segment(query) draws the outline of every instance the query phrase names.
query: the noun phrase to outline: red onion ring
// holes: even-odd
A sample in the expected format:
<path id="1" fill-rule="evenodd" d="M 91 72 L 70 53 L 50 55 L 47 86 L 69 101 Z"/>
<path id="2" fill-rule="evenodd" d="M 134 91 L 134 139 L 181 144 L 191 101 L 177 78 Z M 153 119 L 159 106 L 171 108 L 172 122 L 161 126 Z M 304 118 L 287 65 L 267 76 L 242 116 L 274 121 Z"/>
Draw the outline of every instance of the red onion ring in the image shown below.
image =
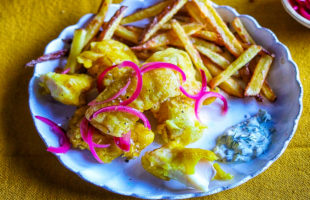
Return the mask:
<path id="1" fill-rule="evenodd" d="M 62 128 L 52 121 L 44 117 L 40 116 L 35 116 L 35 118 L 50 126 L 55 133 L 59 136 L 59 140 L 60 146 L 58 147 L 49 147 L 48 146 L 47 151 L 54 153 L 66 153 L 70 148 L 70 144 L 69 140 L 66 135 L 64 130 Z"/>

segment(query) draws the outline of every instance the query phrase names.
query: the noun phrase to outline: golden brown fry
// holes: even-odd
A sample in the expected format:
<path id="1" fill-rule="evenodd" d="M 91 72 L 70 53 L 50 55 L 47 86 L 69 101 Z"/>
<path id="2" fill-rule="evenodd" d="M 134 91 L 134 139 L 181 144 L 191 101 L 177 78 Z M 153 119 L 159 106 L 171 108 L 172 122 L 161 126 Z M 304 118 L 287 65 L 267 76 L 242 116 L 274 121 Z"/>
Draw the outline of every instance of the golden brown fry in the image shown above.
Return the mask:
<path id="1" fill-rule="evenodd" d="M 129 30 L 125 27 L 121 25 L 119 25 L 116 29 L 114 34 L 120 38 L 124 39 L 131 42 L 135 44 L 138 44 L 139 34 L 138 34 L 135 32 L 131 30 Z"/>
<path id="2" fill-rule="evenodd" d="M 164 24 L 170 20 L 184 5 L 187 1 L 188 0 L 174 0 L 172 4 L 164 9 L 160 14 L 153 19 L 153 20 L 144 31 L 141 37 L 140 42 L 143 43 L 145 42 L 155 34 L 161 27 Z"/>
<path id="3" fill-rule="evenodd" d="M 142 60 L 146 60 L 153 55 L 153 52 L 149 50 L 144 50 L 142 51 L 134 51 L 134 52 L 138 59 Z"/>
<path id="4" fill-rule="evenodd" d="M 242 98 L 244 93 L 242 87 L 241 83 L 232 77 L 231 77 L 224 81 L 218 86 L 228 94 L 237 97 Z M 208 69 L 212 75 L 212 76 L 216 76 L 222 72 L 222 70 L 220 69 L 215 65 L 208 59 L 204 57 L 202 57 L 203 61 L 205 65 Z"/>
<path id="5" fill-rule="evenodd" d="M 178 44 L 182 45 L 173 31 L 170 31 L 165 33 L 159 34 L 150 40 L 143 44 L 138 46 L 132 47 L 132 49 L 137 50 L 152 49 L 158 47 L 167 45 L 172 44 L 172 45 L 177 43 Z M 183 26 L 184 30 L 188 36 L 195 33 L 203 28 L 203 25 L 195 23 L 191 23 Z"/>
<path id="6" fill-rule="evenodd" d="M 229 29 L 226 24 L 213 7 L 211 2 L 208 0 L 202 0 L 204 1 L 198 0 L 193 0 L 193 1 L 199 9 L 201 14 L 213 27 L 216 31 L 221 37 L 225 46 L 234 56 L 238 57 L 243 52 L 243 48 L 239 41 L 236 38 Z"/>
<path id="7" fill-rule="evenodd" d="M 196 21 L 200 23 L 205 25 L 207 30 L 212 31 L 214 31 L 214 28 L 204 19 L 200 13 L 200 11 L 197 7 L 193 2 L 189 1 L 190 2 L 186 3 L 185 8 L 191 17 Z"/>
<path id="8" fill-rule="evenodd" d="M 170 5 L 172 1 L 170 0 L 166 0 L 168 1 L 164 1 L 142 10 L 140 10 L 130 15 L 125 17 L 121 22 L 122 25 L 125 24 L 131 23 L 137 21 L 139 21 L 143 19 L 153 17 L 161 13 L 165 8 Z"/>
<path id="9" fill-rule="evenodd" d="M 212 77 L 210 73 L 206 67 L 204 65 L 199 53 L 192 43 L 190 39 L 186 34 L 184 30 L 180 24 L 175 20 L 172 20 L 172 26 L 173 30 L 178 37 L 179 39 L 182 43 L 185 49 L 191 57 L 192 61 L 197 69 L 200 70 L 200 69 L 204 70 L 208 81 L 212 79 Z"/>
<path id="10" fill-rule="evenodd" d="M 261 94 L 265 96 L 269 101 L 274 102 L 277 98 L 277 97 L 273 91 L 270 87 L 268 83 L 266 82 L 268 81 L 265 81 L 261 90 Z"/>
<path id="11" fill-rule="evenodd" d="M 222 69 L 226 69 L 228 65 L 229 66 L 230 65 L 230 61 L 229 61 L 224 57 L 217 53 L 209 49 L 199 45 L 196 46 L 196 47 L 199 52 L 207 57 L 214 63 L 221 67 Z"/>
<path id="12" fill-rule="evenodd" d="M 253 45 L 249 48 L 242 54 L 229 66 L 220 74 L 213 78 L 210 83 L 211 88 L 215 88 L 216 87 L 224 81 L 234 74 L 240 69 L 254 58 L 262 49 L 262 47 L 257 45 Z"/>
<path id="13" fill-rule="evenodd" d="M 244 43 L 251 44 L 255 44 L 255 42 L 246 29 L 240 19 L 240 17 L 239 19 L 238 17 L 234 19 L 232 23 L 233 28 L 234 28 L 241 39 Z"/>
<path id="14" fill-rule="evenodd" d="M 105 24 L 104 29 L 100 34 L 98 38 L 99 42 L 100 41 L 107 39 L 111 39 L 114 33 L 122 19 L 128 7 L 124 6 L 121 6 L 119 10 L 117 10 L 113 16 L 109 21 L 109 22 Z"/>
<path id="15" fill-rule="evenodd" d="M 74 73 L 78 70 L 77 69 L 78 64 L 76 59 L 78 55 L 82 52 L 83 49 L 85 44 L 85 40 L 87 35 L 87 33 L 85 29 L 77 29 L 76 31 L 75 29 L 73 40 L 72 42 L 69 56 L 67 60 L 67 65 L 66 63 L 65 69 L 70 69 L 70 73 Z"/>
<path id="16" fill-rule="evenodd" d="M 194 34 L 195 37 L 197 37 L 213 42 L 219 45 L 223 46 L 223 42 L 220 36 L 216 33 L 211 31 L 202 30 Z"/>
<path id="17" fill-rule="evenodd" d="M 195 21 L 191 18 L 192 17 L 180 15 L 176 15 L 172 18 L 175 19 L 181 23 L 191 23 Z"/>
<path id="18" fill-rule="evenodd" d="M 246 88 L 244 95 L 247 96 L 257 96 L 260 92 L 264 82 L 266 78 L 273 60 L 273 59 L 271 56 L 267 55 L 263 55 L 258 62 L 251 79 L 249 83 Z"/>
<path id="19" fill-rule="evenodd" d="M 213 43 L 202 40 L 194 37 L 190 37 L 191 40 L 195 47 L 196 46 L 202 46 L 208 49 L 209 49 L 214 52 L 218 53 L 222 53 L 223 51 L 220 47 Z"/>
<path id="20" fill-rule="evenodd" d="M 105 17 L 109 7 L 112 2 L 112 0 L 103 0 L 99 8 L 99 10 L 92 20 L 90 22 L 85 28 L 87 33 L 86 36 L 84 45 L 86 45 L 96 36 L 99 31 L 100 27 L 102 27 L 103 23 L 104 23 Z"/>

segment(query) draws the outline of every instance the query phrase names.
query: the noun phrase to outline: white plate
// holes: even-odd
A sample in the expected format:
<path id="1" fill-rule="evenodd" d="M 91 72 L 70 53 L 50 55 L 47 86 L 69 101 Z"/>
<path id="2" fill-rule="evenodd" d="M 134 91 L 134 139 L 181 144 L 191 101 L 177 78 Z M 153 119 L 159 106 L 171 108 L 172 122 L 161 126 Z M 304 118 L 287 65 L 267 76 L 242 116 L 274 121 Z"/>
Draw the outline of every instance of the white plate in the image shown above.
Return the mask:
<path id="1" fill-rule="evenodd" d="M 132 160 L 127 164 L 122 157 L 115 160 L 110 164 L 98 164 L 92 156 L 90 152 L 75 149 L 71 149 L 68 153 L 56 155 L 64 166 L 65 166 L 85 180 L 110 191 L 120 194 L 142 198 L 151 199 L 177 199 L 204 196 L 212 194 L 235 187 L 245 182 L 261 173 L 265 170 L 283 153 L 297 128 L 297 124 L 301 114 L 302 106 L 302 87 L 300 82 L 298 69 L 296 65 L 293 61 L 287 47 L 280 43 L 274 34 L 269 30 L 261 27 L 256 20 L 249 16 L 244 15 L 240 15 L 233 9 L 229 7 L 214 5 L 226 22 L 231 22 L 235 17 L 239 16 L 257 43 L 276 55 L 268 80 L 278 97 L 277 101 L 271 104 L 266 101 L 262 104 L 257 102 L 252 98 L 243 99 L 229 98 L 229 109 L 228 114 L 224 117 L 219 117 L 214 114 L 210 117 L 207 113 L 218 113 L 218 107 L 217 103 L 211 105 L 204 108 L 202 112 L 204 121 L 208 124 L 209 129 L 205 133 L 205 137 L 190 146 L 206 149 L 212 149 L 215 144 L 215 138 L 223 133 L 226 128 L 232 125 L 244 120 L 245 116 L 249 116 L 255 114 L 259 108 L 265 108 L 270 112 L 275 122 L 275 127 L 277 131 L 272 138 L 272 143 L 268 151 L 262 156 L 250 162 L 241 164 L 232 164 L 222 165 L 224 169 L 236 176 L 232 181 L 212 181 L 209 191 L 203 193 L 199 191 L 187 188 L 175 181 L 164 181 L 154 177 L 145 171 L 140 164 L 140 158 Z M 74 111 L 76 107 L 65 106 L 52 100 L 49 96 L 42 96 L 38 91 L 38 79 L 39 75 L 52 71 L 59 66 L 63 66 L 64 60 L 60 61 L 51 61 L 37 65 L 29 85 L 29 103 L 32 116 L 38 115 L 46 117 L 66 127 L 68 120 Z M 65 45 L 62 39 L 72 38 L 74 30 L 82 26 L 92 15 L 88 14 L 81 18 L 76 25 L 70 26 L 63 31 L 58 38 L 50 42 L 46 48 L 44 53 L 48 53 L 63 49 Z M 45 124 L 34 119 L 35 125 L 40 135 L 48 147 L 58 145 L 58 139 Z M 131 0 L 127 0 L 122 3 L 129 6 L 131 12 L 138 8 L 147 7 L 155 1 Z M 110 17 L 119 6 L 115 5 L 111 7 L 108 18 Z M 160 146 L 154 143 L 144 151 L 153 149 Z"/>

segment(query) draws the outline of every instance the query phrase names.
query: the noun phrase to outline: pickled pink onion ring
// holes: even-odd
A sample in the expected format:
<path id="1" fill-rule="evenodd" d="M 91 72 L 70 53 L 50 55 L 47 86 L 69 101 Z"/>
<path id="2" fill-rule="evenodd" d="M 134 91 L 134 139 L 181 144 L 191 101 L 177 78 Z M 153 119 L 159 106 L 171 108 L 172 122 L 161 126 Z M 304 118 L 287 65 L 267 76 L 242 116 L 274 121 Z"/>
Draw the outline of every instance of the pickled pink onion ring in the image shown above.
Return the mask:
<path id="1" fill-rule="evenodd" d="M 157 69 L 165 68 L 174 70 L 180 73 L 182 77 L 182 80 L 185 81 L 186 81 L 186 75 L 183 70 L 179 67 L 175 65 L 170 63 L 160 62 L 150 62 L 152 63 L 147 63 L 141 67 L 141 72 L 144 73 L 145 73 L 152 70 Z"/>
<path id="2" fill-rule="evenodd" d="M 66 73 L 70 72 L 71 68 L 68 68 L 64 70 L 60 73 L 63 74 L 68 74 Z"/>
<path id="3" fill-rule="evenodd" d="M 199 93 L 194 95 L 189 94 L 184 88 L 183 86 L 180 86 L 180 89 L 183 94 L 189 98 L 196 100 L 201 96 L 201 94 L 207 91 L 207 79 L 204 71 L 202 70 L 200 70 L 202 79 L 202 85 L 201 89 Z"/>
<path id="4" fill-rule="evenodd" d="M 92 137 L 94 129 L 92 126 L 90 126 L 87 132 L 87 139 L 89 147 L 90 150 L 95 159 L 100 163 L 104 163 L 103 162 L 99 157 L 95 149 L 94 145 L 92 141 Z"/>
<path id="5" fill-rule="evenodd" d="M 90 150 L 94 157 L 98 162 L 103 163 L 99 157 L 98 156 L 94 148 L 106 148 L 110 146 L 110 144 L 98 144 L 94 143 L 92 137 L 93 137 L 93 133 L 95 130 L 95 128 L 93 126 L 89 125 L 89 121 L 84 117 L 81 122 L 80 125 L 80 130 L 82 139 L 88 144 Z"/>
<path id="6" fill-rule="evenodd" d="M 91 126 L 90 124 L 89 126 L 89 121 L 84 117 L 81 122 L 80 125 L 80 131 L 82 139 L 87 143 L 87 144 L 92 143 L 94 147 L 99 148 L 106 148 L 110 146 L 110 144 L 98 144 L 94 142 L 92 141 L 94 140 L 88 140 L 88 131 Z"/>
<path id="7" fill-rule="evenodd" d="M 310 20 L 310 13 L 306 11 L 303 7 L 300 7 L 299 10 L 301 15 L 305 18 L 309 20 Z"/>
<path id="8" fill-rule="evenodd" d="M 146 116 L 141 112 L 131 107 L 126 106 L 122 106 L 121 105 L 117 106 L 112 106 L 104 107 L 100 109 L 93 113 L 89 120 L 91 120 L 101 113 L 108 112 L 115 112 L 119 111 L 120 112 L 124 112 L 129 113 L 138 117 L 144 122 L 144 126 L 151 130 L 151 126 Z"/>
<path id="9" fill-rule="evenodd" d="M 206 99 L 209 98 L 214 97 L 218 98 L 222 100 L 224 104 L 223 105 L 223 114 L 227 114 L 226 113 L 228 109 L 228 104 L 226 98 L 220 94 L 215 92 L 206 92 L 202 94 L 201 95 L 196 101 L 195 104 L 195 113 L 197 120 L 201 122 L 199 115 L 199 111 L 201 107 L 201 106 Z"/>
<path id="10" fill-rule="evenodd" d="M 126 152 L 129 152 L 130 150 L 131 141 L 130 143 L 131 133 L 131 131 L 129 131 L 129 132 L 125 134 L 121 137 L 114 137 L 114 141 L 117 146 L 122 150 Z"/>
<path id="11" fill-rule="evenodd" d="M 59 140 L 60 146 L 58 147 L 49 147 L 48 146 L 47 151 L 54 153 L 66 153 L 70 148 L 70 144 L 69 140 L 66 135 L 64 130 L 62 128 L 52 121 L 44 117 L 40 116 L 35 116 L 35 118 L 50 126 L 55 133 L 60 137 Z"/>
<path id="12" fill-rule="evenodd" d="M 105 76 L 108 72 L 109 71 L 117 67 L 118 67 L 118 65 L 114 65 L 112 66 L 107 68 L 98 76 L 97 81 L 97 89 L 99 93 L 103 91 L 103 89 L 102 82 Z"/>
<path id="13" fill-rule="evenodd" d="M 98 90 L 100 93 L 103 89 L 102 87 L 102 83 L 103 79 L 107 72 L 111 70 L 116 67 L 121 68 L 126 67 L 130 67 L 135 71 L 135 75 L 137 79 L 137 85 L 136 89 L 130 98 L 120 103 L 120 105 L 127 105 L 134 101 L 139 95 L 142 89 L 142 81 L 143 83 L 141 71 L 139 67 L 134 63 L 130 61 L 125 61 L 117 65 L 113 66 L 108 68 L 101 73 L 98 78 L 97 83 Z"/>
<path id="14" fill-rule="evenodd" d="M 103 101 L 99 102 L 98 102 L 95 100 L 94 100 L 87 104 L 90 106 L 94 106 L 99 105 L 112 101 L 121 95 L 123 95 L 124 94 L 131 83 L 131 79 L 129 79 L 129 80 L 124 87 L 120 89 L 120 91 L 116 93 L 116 94 L 109 98 Z"/>

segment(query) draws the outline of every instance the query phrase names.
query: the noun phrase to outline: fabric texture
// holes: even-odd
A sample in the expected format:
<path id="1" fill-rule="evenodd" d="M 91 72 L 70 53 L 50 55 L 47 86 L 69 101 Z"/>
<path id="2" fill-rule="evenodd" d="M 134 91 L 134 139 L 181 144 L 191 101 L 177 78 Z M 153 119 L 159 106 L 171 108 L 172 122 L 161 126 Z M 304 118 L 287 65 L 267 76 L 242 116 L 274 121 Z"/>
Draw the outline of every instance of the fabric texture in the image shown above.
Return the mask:
<path id="1" fill-rule="evenodd" d="M 1 87 L 0 94 L 0 183 L 0 199 L 109 199 L 135 199 L 129 197 L 125 197 L 111 193 L 86 182 L 60 164 L 54 155 L 45 151 L 46 147 L 34 127 L 28 107 L 28 83 L 32 75 L 32 69 L 23 67 L 28 61 L 41 55 L 45 47 L 51 40 L 55 39 L 64 28 L 77 22 L 81 16 L 87 13 L 95 13 L 101 1 L 99 0 L 1 0 L 0 7 L 0 83 Z M 222 5 L 229 5 L 237 9 L 241 14 L 248 14 L 256 18 L 261 25 L 270 29 L 277 35 L 280 41 L 287 45 L 291 52 L 293 58 L 299 66 L 300 74 L 304 89 L 303 112 L 297 132 L 283 155 L 265 172 L 244 184 L 236 188 L 207 197 L 197 198 L 209 200 L 222 199 L 310 199 L 309 185 L 310 181 L 310 92 L 310 30 L 300 25 L 285 12 L 279 0 L 258 0 L 254 1 L 246 0 L 216 0 L 215 2 Z"/>

